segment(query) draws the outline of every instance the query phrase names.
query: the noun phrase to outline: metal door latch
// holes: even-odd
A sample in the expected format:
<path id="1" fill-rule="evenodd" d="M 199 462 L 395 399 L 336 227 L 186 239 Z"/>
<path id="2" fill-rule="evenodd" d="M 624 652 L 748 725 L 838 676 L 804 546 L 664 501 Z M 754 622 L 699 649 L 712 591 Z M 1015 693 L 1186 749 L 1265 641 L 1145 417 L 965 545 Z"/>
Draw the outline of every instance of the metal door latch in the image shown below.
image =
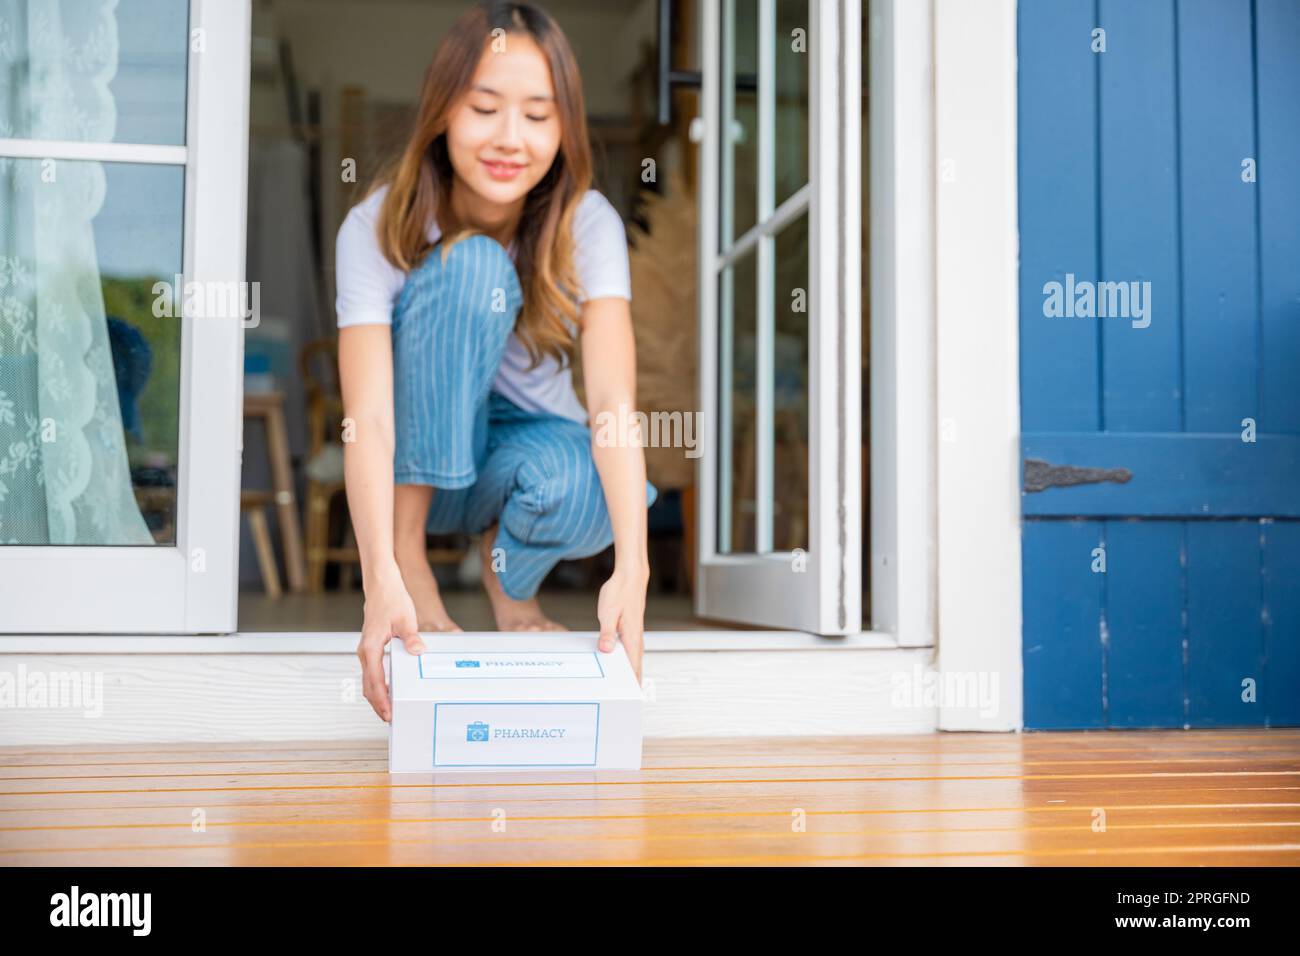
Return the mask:
<path id="1" fill-rule="evenodd" d="M 1054 465 L 1041 459 L 1025 459 L 1023 465 L 1023 490 L 1027 493 L 1040 492 L 1050 487 L 1063 487 L 1084 484 L 1105 482 L 1126 483 L 1131 479 L 1132 473 L 1126 468 L 1103 468 L 1066 465 Z"/>

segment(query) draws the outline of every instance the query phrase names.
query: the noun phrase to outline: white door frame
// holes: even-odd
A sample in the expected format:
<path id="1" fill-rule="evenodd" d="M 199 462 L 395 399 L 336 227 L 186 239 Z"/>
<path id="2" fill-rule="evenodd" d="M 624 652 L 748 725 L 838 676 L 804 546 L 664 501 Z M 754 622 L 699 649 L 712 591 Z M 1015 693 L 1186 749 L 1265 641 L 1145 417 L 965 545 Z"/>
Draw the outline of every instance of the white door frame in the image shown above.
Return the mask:
<path id="1" fill-rule="evenodd" d="M 936 594 L 935 397 L 934 108 L 933 9 L 931 0 L 872 0 L 869 13 L 870 127 L 870 397 L 870 578 L 873 629 L 893 635 L 900 647 L 932 646 L 936 640 Z"/>
<path id="2" fill-rule="evenodd" d="M 758 100 L 758 224 L 725 255 L 719 253 L 719 171 L 721 130 L 731 122 L 721 109 L 718 80 L 723 71 L 721 37 L 722 0 L 705 0 L 701 7 L 702 108 L 704 125 L 700 198 L 700 390 L 706 452 L 697 464 L 698 512 L 697 610 L 702 616 L 829 635 L 861 632 L 860 403 L 860 302 L 860 92 L 861 82 L 860 0 L 810 0 L 808 33 L 809 77 L 809 184 L 774 209 L 770 148 L 775 131 L 771 52 L 766 43 L 760 47 Z M 729 449 L 715 449 L 728 395 L 726 368 L 719 371 L 720 322 L 716 276 L 742 250 L 756 248 L 759 280 L 771 272 L 773 235 L 807 208 L 809 216 L 809 432 L 809 553 L 771 552 L 771 391 L 772 349 L 770 296 L 759 293 L 758 361 L 758 554 L 725 554 L 717 549 L 718 477 L 728 471 Z M 775 0 L 759 0 L 758 15 L 762 28 L 775 24 Z"/>
<path id="3" fill-rule="evenodd" d="M 939 729 L 1004 731 L 1023 728 L 1020 500 L 1017 100 L 1016 0 L 934 0 L 935 98 L 935 153 L 941 169 L 935 182 L 936 328 L 937 411 L 940 439 L 937 445 L 939 671 L 965 680 L 997 680 L 997 713 L 949 701 L 940 707 Z"/>
<path id="4" fill-rule="evenodd" d="M 872 630 L 901 647 L 936 646 L 939 675 L 997 678 L 998 708 L 995 714 L 945 701 L 939 706 L 942 730 L 1012 730 L 1022 726 L 1019 416 L 1016 35 L 1015 0 L 870 0 L 871 408 L 870 450 Z M 706 17 L 702 55 L 716 55 L 717 39 Z M 704 98 L 706 122 L 717 123 L 716 99 L 706 87 Z M 716 347 L 706 334 L 700 361 L 716 361 Z M 712 517 L 700 513 L 700 541 L 712 533 Z M 716 475 L 701 461 L 702 482 Z"/>
<path id="5" fill-rule="evenodd" d="M 870 0 L 871 134 L 871 577 L 873 628 L 892 635 L 900 647 L 937 646 L 936 667 L 943 687 L 996 678 L 997 713 L 945 699 L 939 702 L 939 729 L 1002 731 L 1022 728 L 1016 66 L 1016 0 Z"/>
<path id="6" fill-rule="evenodd" d="M 4 591 L 0 630 L 13 633 L 230 633 L 236 625 L 243 342 L 242 323 L 236 318 L 185 318 L 182 323 L 176 547 L 0 546 L 0 579 Z M 183 273 L 185 284 L 244 282 L 251 0 L 191 0 L 186 146 L 170 146 L 0 140 L 0 156 L 183 165 L 185 169 Z"/>

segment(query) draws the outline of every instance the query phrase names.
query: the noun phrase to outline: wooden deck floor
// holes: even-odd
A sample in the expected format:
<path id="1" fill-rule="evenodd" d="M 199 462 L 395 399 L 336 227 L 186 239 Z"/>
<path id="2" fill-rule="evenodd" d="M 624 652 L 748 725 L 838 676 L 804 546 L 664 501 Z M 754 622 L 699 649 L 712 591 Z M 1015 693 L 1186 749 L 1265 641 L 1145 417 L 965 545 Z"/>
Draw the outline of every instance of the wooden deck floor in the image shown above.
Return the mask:
<path id="1" fill-rule="evenodd" d="M 382 743 L 0 748 L 0 865 L 482 865 L 549 864 L 740 865 L 1300 865 L 1300 730 L 1214 732 L 1129 732 L 1012 735 L 952 734 L 900 737 L 647 740 L 642 772 L 487 776 L 470 774 L 389 777 Z"/>

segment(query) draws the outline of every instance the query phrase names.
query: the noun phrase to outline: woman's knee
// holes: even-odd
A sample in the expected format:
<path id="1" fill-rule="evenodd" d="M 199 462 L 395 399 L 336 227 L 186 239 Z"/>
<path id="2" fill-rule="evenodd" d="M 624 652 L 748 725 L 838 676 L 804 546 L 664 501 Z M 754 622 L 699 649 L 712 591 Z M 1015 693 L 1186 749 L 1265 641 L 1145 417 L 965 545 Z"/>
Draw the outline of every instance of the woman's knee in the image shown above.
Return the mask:
<path id="1" fill-rule="evenodd" d="M 522 292 L 515 268 L 504 248 L 492 238 L 482 234 L 472 234 L 445 246 L 438 244 L 413 275 L 418 283 L 446 294 L 444 300 L 454 318 L 473 316 L 511 326 L 522 303 Z"/>
<path id="2" fill-rule="evenodd" d="M 394 337 L 417 344 L 432 336 L 444 354 L 455 351 L 456 342 L 484 344 L 484 335 L 494 345 L 503 346 L 522 305 L 522 291 L 514 266 L 505 250 L 494 239 L 475 233 L 455 242 L 450 247 L 434 246 L 423 262 L 409 273 L 394 308 Z M 472 329 L 480 334 L 467 336 L 462 333 Z"/>
<path id="3" fill-rule="evenodd" d="M 551 467 L 539 490 L 541 514 L 539 524 L 545 526 L 545 535 L 565 544 L 567 557 L 579 557 L 599 553 L 612 542 L 612 529 L 600 477 L 589 450 L 581 449 L 581 453 L 563 457 Z"/>

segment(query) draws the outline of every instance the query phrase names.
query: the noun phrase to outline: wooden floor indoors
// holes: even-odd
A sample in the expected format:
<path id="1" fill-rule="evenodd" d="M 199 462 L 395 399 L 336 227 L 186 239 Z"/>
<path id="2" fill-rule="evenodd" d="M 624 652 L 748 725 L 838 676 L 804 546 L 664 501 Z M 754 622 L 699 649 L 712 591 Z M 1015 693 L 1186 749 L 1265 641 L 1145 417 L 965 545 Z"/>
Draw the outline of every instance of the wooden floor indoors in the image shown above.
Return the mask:
<path id="1" fill-rule="evenodd" d="M 1264 731 L 1037 733 L 1018 735 L 956 734 L 862 738 L 671 739 L 646 741 L 643 771 L 551 774 L 389 776 L 383 743 L 62 747 L 0 748 L 0 865 L 406 865 L 633 864 L 656 865 L 1300 865 L 1300 729 Z"/>
<path id="2" fill-rule="evenodd" d="M 239 596 L 238 621 L 240 632 L 246 634 L 265 632 L 343 631 L 359 633 L 362 623 L 363 596 L 359 590 L 314 593 L 285 593 L 275 600 L 260 592 L 241 591 Z M 553 620 L 572 630 L 591 630 L 599 626 L 595 615 L 597 591 L 557 590 L 544 590 L 539 598 L 543 611 Z M 647 631 L 710 630 L 721 626 L 716 622 L 708 622 L 694 616 L 693 601 L 689 595 L 657 594 L 647 604 L 644 624 Z M 491 631 L 496 627 L 488 600 L 483 590 L 448 589 L 441 593 L 448 613 L 457 624 L 468 631 Z M 729 623 L 722 625 L 729 630 L 748 629 L 742 625 Z"/>

